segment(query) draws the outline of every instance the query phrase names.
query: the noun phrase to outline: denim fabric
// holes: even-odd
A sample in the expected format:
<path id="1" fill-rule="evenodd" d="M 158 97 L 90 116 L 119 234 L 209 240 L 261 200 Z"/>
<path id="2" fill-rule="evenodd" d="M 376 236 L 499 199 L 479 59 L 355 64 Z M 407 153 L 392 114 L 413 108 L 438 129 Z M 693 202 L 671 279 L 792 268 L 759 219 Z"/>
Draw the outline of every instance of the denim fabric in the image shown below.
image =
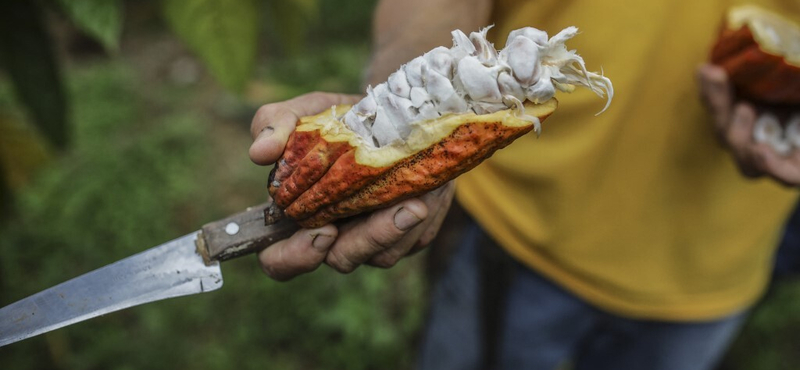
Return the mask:
<path id="1" fill-rule="evenodd" d="M 543 370 L 555 369 L 570 360 L 575 370 L 708 370 L 713 368 L 744 321 L 746 314 L 740 313 L 715 321 L 689 323 L 636 320 L 621 317 L 598 310 L 529 269 L 514 263 L 515 272 L 508 290 L 498 336 L 491 341 L 496 345 L 497 360 L 490 368 L 506 370 L 528 369 Z M 480 228 L 474 225 L 468 229 L 459 248 L 433 290 L 428 324 L 424 332 L 418 360 L 418 370 L 483 369 L 483 341 L 479 266 L 479 241 L 487 239 Z"/>
<path id="2" fill-rule="evenodd" d="M 773 276 L 775 278 L 782 278 L 795 276 L 800 274 L 800 204 L 798 204 L 786 224 L 784 230 L 783 238 L 776 253 L 775 266 Z"/>
<path id="3" fill-rule="evenodd" d="M 464 242 L 451 259 L 446 270 L 439 279 L 432 292 L 429 321 L 422 339 L 422 345 L 418 360 L 418 367 L 425 370 L 470 369 L 478 369 L 481 361 L 482 344 L 481 333 L 479 287 L 478 246 L 476 242 L 482 231 L 476 227 L 470 227 L 463 237 Z"/>

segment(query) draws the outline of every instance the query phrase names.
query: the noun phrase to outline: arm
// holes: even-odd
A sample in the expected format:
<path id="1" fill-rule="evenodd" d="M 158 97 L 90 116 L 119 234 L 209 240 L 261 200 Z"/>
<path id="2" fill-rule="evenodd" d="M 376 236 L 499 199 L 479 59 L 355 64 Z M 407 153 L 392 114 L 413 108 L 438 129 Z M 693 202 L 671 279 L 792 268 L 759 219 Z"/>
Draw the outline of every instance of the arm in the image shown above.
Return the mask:
<path id="1" fill-rule="evenodd" d="M 383 0 L 377 6 L 373 23 L 373 55 L 368 69 L 367 82 L 373 85 L 385 81 L 387 77 L 404 63 L 438 46 L 450 46 L 452 42 L 450 32 L 458 28 L 467 33 L 489 25 L 492 0 Z"/>
<path id="2" fill-rule="evenodd" d="M 452 201 L 454 187 L 452 183 L 420 197 L 406 200 L 394 206 L 365 215 L 343 224 L 325 226 L 311 230 L 300 230 L 290 238 L 272 245 L 259 254 L 259 260 L 265 273 L 276 280 L 288 280 L 300 274 L 312 271 L 324 262 L 341 273 L 348 273 L 365 263 L 380 267 L 391 267 L 405 256 L 427 245 L 435 236 Z M 368 82 L 375 84 L 384 80 L 403 63 L 437 46 L 451 44 L 450 31 L 457 28 L 473 30 L 485 25 L 489 18 L 490 0 L 384 0 L 377 6 L 374 29 L 375 51 L 370 64 Z M 339 94 L 311 93 L 288 101 L 262 106 L 256 114 L 251 125 L 251 132 L 255 140 L 250 149 L 250 157 L 256 164 L 269 165 L 278 160 L 290 135 L 295 130 L 295 123 L 300 117 L 317 113 L 335 104 L 357 102 L 358 97 Z"/>
<path id="3" fill-rule="evenodd" d="M 716 131 L 721 142 L 729 148 L 742 174 L 748 177 L 755 177 L 768 176 L 787 186 L 800 186 L 800 151 L 796 150 L 787 156 L 780 155 L 769 145 L 762 143 L 757 143 L 753 138 L 754 125 L 758 117 L 757 109 L 752 103 L 741 101 L 736 101 L 731 84 L 724 69 L 711 65 L 704 65 L 698 71 L 698 79 L 700 84 L 701 94 L 705 104 L 713 117 Z"/>

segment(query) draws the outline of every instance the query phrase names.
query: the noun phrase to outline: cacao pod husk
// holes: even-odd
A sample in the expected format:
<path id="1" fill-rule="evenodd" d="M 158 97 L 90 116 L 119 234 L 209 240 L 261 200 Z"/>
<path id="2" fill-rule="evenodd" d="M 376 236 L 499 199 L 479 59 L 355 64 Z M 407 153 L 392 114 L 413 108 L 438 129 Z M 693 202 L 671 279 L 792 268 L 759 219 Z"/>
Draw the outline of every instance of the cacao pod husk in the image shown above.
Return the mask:
<path id="1" fill-rule="evenodd" d="M 800 104 L 800 26 L 776 14 L 754 6 L 733 7 L 727 14 L 718 37 L 712 49 L 710 57 L 711 62 L 724 68 L 738 95 L 748 99 L 769 104 L 788 105 Z"/>

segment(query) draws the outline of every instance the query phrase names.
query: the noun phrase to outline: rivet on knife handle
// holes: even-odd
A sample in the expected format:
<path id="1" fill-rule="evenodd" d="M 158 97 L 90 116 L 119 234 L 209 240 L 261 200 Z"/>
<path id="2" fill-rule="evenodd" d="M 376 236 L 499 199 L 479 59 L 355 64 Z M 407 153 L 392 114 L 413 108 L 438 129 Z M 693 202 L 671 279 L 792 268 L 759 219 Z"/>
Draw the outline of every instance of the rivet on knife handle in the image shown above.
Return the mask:
<path id="1" fill-rule="evenodd" d="M 223 261 L 244 255 L 257 252 L 280 240 L 288 238 L 300 228 L 295 222 L 287 218 L 282 219 L 272 224 L 267 225 L 265 221 L 265 211 L 269 206 L 269 203 L 251 207 L 245 211 L 221 220 L 209 223 L 203 226 L 197 241 L 198 250 L 207 264 L 213 261 Z"/>

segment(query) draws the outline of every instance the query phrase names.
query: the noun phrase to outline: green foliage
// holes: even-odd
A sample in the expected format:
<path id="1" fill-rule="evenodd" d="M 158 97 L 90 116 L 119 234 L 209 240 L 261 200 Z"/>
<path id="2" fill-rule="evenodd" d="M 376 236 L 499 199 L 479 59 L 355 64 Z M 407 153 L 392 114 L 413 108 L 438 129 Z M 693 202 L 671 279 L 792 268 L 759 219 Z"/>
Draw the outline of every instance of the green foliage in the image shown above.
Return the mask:
<path id="1" fill-rule="evenodd" d="M 143 134 L 132 141 L 128 132 L 136 122 L 146 122 L 138 113 L 142 104 L 127 88 L 136 83 L 120 69 L 98 69 L 73 85 L 78 138 L 75 148 L 52 165 L 18 200 L 20 212 L 25 216 L 11 221 L 10 229 L 16 230 L 3 239 L 2 248 L 10 256 L 2 261 L 15 260 L 20 263 L 3 264 L 3 273 L 13 277 L 25 276 L 31 271 L 41 271 L 43 276 L 66 273 L 74 275 L 141 247 L 141 243 L 152 244 L 173 233 L 177 214 L 166 211 L 147 215 L 149 211 L 168 201 L 185 201 L 195 184 L 185 180 L 189 164 L 199 159 L 199 142 L 204 122 L 193 115 L 165 116 L 146 125 L 137 124 L 134 128 Z M 149 217 L 153 222 L 137 225 L 128 221 L 139 217 Z M 25 279 L 15 279 L 21 289 L 36 289 Z M 59 258 L 39 260 L 42 251 L 52 253 Z M 74 262 L 67 265 L 62 264 L 67 260 Z"/>
<path id="2" fill-rule="evenodd" d="M 13 0 L 9 1 L 0 1 L 0 64 L 8 71 L 20 101 L 27 107 L 28 114 L 44 136 L 54 145 L 61 148 L 65 147 L 69 138 L 66 112 L 67 104 L 63 91 L 59 69 L 48 32 L 43 22 L 42 9 L 31 1 Z"/>
<path id="3" fill-rule="evenodd" d="M 258 35 L 259 9 L 256 0 L 163 0 L 164 17 L 180 38 L 196 53 L 202 58 L 213 75 L 226 87 L 234 91 L 241 91 L 252 72 L 255 60 Z"/>
<path id="4" fill-rule="evenodd" d="M 315 0 L 286 0 L 284 1 L 271 1 L 267 3 L 270 17 L 269 28 L 271 33 L 278 36 L 278 40 L 285 51 L 291 56 L 296 56 L 305 51 L 305 40 L 309 31 L 314 24 L 318 23 L 320 16 L 318 2 Z"/>
<path id="5" fill-rule="evenodd" d="M 258 49 L 260 24 L 265 24 L 269 39 L 281 46 L 291 58 L 321 58 L 316 49 L 311 53 L 309 45 L 330 47 L 341 43 L 364 42 L 369 34 L 370 16 L 375 4 L 374 0 L 321 1 L 317 0 L 272 0 L 263 4 L 255 0 L 161 0 L 164 18 L 176 33 L 205 63 L 209 70 L 222 85 L 235 92 L 240 92 L 251 77 Z M 0 62 L 15 83 L 20 100 L 27 106 L 30 115 L 41 131 L 55 146 L 63 148 L 67 144 L 69 131 L 66 99 L 62 90 L 57 58 L 53 52 L 53 46 L 41 16 L 44 2 L 13 0 L 0 2 Z M 118 51 L 123 19 L 122 0 L 54 0 L 52 4 L 56 4 L 75 25 L 110 51 Z"/>
<path id="6" fill-rule="evenodd" d="M 7 214 L 11 213 L 13 201 L 12 197 L 12 193 L 8 185 L 8 180 L 6 180 L 7 175 L 4 166 L 0 164 L 0 222 L 2 222 Z"/>
<path id="7" fill-rule="evenodd" d="M 795 278 L 791 280 L 778 281 L 772 288 L 763 301 L 753 311 L 740 336 L 734 343 L 720 370 L 795 370 L 800 360 L 800 307 L 800 281 Z"/>
<path id="8" fill-rule="evenodd" d="M 326 44 L 359 43 L 367 43 L 370 39 L 372 24 L 371 20 L 377 0 L 345 0 L 329 1 L 321 1 L 319 22 L 309 31 L 314 35 L 311 41 L 315 46 Z"/>
<path id="9" fill-rule="evenodd" d="M 267 170 L 250 164 L 246 154 L 250 139 L 246 127 L 256 108 L 218 90 L 214 84 L 170 85 L 159 76 L 146 75 L 127 58 L 125 46 L 114 60 L 73 61 L 65 72 L 74 123 L 71 146 L 57 156 L 17 194 L 15 213 L 0 226 L 0 307 L 78 275 L 197 229 L 200 225 L 264 200 Z M 261 272 L 254 258 L 244 258 L 223 264 L 225 285 L 220 291 L 148 304 L 108 315 L 0 348 L 0 368 L 19 369 L 328 369 L 402 369 L 412 367 L 416 334 L 422 320 L 424 287 L 417 259 L 409 259 L 389 271 L 365 267 L 347 276 L 323 268 L 284 284 L 270 281 Z M 329 40 L 324 47 L 316 45 L 313 53 L 301 53 L 282 60 L 271 54 L 257 75 L 274 98 L 284 98 L 315 89 L 357 92 L 368 53 L 366 45 L 372 1 L 319 2 L 320 13 L 335 6 L 362 11 L 363 18 L 341 25 L 351 15 L 340 12 L 316 19 L 307 32 L 302 45 Z M 14 110 L 13 90 L 0 78 L 0 108 L 5 114 Z M 145 55 L 137 49 L 135 61 L 171 63 L 158 55 Z M 162 8 L 166 12 L 193 11 L 183 3 Z"/>
<path id="10" fill-rule="evenodd" d="M 15 114 L 14 109 L 5 110 L 2 104 L 0 104 L 0 216 L 10 214 L 12 202 L 12 188 L 20 187 L 31 180 L 35 171 L 45 165 L 53 153 L 42 143 L 39 134 L 23 121 L 20 114 Z"/>
<path id="11" fill-rule="evenodd" d="M 119 46 L 119 42 L 122 26 L 122 2 L 119 0 L 56 0 L 63 10 L 76 26 L 100 42 L 108 51 L 116 51 Z"/>
<path id="12" fill-rule="evenodd" d="M 282 86 L 285 90 L 283 94 L 286 99 L 310 91 L 317 90 L 363 94 L 364 90 L 361 85 L 363 78 L 363 69 L 359 67 L 365 65 L 369 57 L 369 50 L 364 46 L 357 46 L 342 44 L 336 44 L 317 48 L 313 54 L 304 54 L 271 60 L 264 72 L 272 85 Z"/>
<path id="13" fill-rule="evenodd" d="M 280 58 L 324 57 L 318 56 L 322 49 L 345 45 L 366 45 L 370 39 L 372 14 L 377 0 L 339 0 L 335 1 L 305 0 L 267 1 L 267 10 L 268 20 L 265 24 L 265 43 L 269 49 L 267 56 L 271 59 Z"/>
<path id="14" fill-rule="evenodd" d="M 252 165 L 245 157 L 250 135 L 243 128 L 231 133 L 229 123 L 216 121 L 195 98 L 203 92 L 149 82 L 133 69 L 107 62 L 67 71 L 76 122 L 74 146 L 50 165 L 18 198 L 18 212 L 0 230 L 0 307 L 42 289 L 186 233 L 236 210 L 230 203 L 232 198 L 243 198 L 241 207 L 263 200 L 263 183 L 268 171 Z M 422 280 L 414 258 L 391 270 L 363 268 L 350 275 L 339 275 L 326 267 L 285 284 L 267 280 L 252 257 L 223 263 L 225 286 L 216 292 L 153 303 L 118 312 L 0 348 L 3 368 L 18 369 L 251 369 L 399 369 L 412 367 L 415 335 L 422 319 Z M 0 86 L 0 107 L 9 100 L 8 91 Z M 343 75 L 355 75 L 362 67 L 353 63 Z M 336 82 L 350 89 L 348 83 Z"/>

